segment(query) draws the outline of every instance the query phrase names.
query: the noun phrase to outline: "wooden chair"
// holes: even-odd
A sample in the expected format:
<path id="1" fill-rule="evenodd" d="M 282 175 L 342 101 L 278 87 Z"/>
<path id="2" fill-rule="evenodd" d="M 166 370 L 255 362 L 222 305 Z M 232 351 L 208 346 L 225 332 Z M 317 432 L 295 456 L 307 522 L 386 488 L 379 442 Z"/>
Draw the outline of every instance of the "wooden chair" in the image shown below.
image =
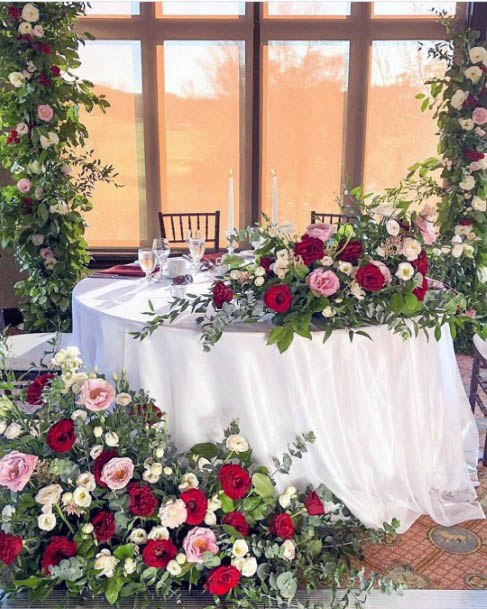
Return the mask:
<path id="1" fill-rule="evenodd" d="M 357 218 L 352 215 L 342 214 L 326 213 L 322 213 L 314 211 L 311 211 L 311 224 L 320 223 L 326 223 L 334 225 L 339 226 L 343 224 L 352 224 L 356 222 Z"/>
<path id="2" fill-rule="evenodd" d="M 5 329 L 8 326 L 17 326 L 21 324 L 23 320 L 22 314 L 19 309 L 15 308 L 5 308 L 0 310 L 0 331 Z"/>
<path id="3" fill-rule="evenodd" d="M 482 374 L 482 370 L 487 370 L 487 341 L 482 339 L 476 334 L 473 339 L 473 348 L 474 352 L 470 387 L 469 400 L 471 407 L 473 413 L 477 404 L 484 416 L 487 417 L 487 407 L 479 394 L 479 387 L 487 396 L 487 374 Z M 486 438 L 482 461 L 484 466 L 487 466 L 487 436 Z"/>
<path id="4" fill-rule="evenodd" d="M 200 230 L 205 239 L 207 246 L 206 252 L 219 252 L 220 216 L 220 210 L 213 212 L 162 213 L 158 212 L 159 225 L 161 237 L 166 238 L 173 244 L 182 246 L 182 248 L 186 248 L 187 236 L 189 231 Z"/>

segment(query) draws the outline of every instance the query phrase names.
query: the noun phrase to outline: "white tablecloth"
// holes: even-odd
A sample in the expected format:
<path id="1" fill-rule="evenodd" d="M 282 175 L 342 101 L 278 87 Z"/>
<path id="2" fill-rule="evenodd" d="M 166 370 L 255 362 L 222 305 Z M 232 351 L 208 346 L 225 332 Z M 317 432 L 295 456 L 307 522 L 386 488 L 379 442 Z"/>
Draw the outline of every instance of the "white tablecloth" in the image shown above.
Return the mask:
<path id="1" fill-rule="evenodd" d="M 74 336 L 87 366 L 106 374 L 126 368 L 132 387 L 147 389 L 168 414 L 170 433 L 181 450 L 198 442 L 219 439 L 225 426 L 238 417 L 243 435 L 252 443 L 256 458 L 272 469 L 271 456 L 280 456 L 297 433 L 313 430 L 318 438 L 308 454 L 296 464 L 281 484 L 323 482 L 367 525 L 379 526 L 397 516 L 404 532 L 420 514 L 428 514 L 439 524 L 450 525 L 469 519 L 485 518 L 474 489 L 479 438 L 459 373 L 449 332 L 445 331 L 439 342 L 422 336 L 405 342 L 382 326 L 368 328 L 373 341 L 357 335 L 351 344 L 347 331 L 336 331 L 324 346 L 318 333 L 311 342 L 298 337 L 282 356 L 275 347 L 267 347 L 262 327 L 228 331 L 209 354 L 202 351 L 199 330 L 190 316 L 162 328 L 140 343 L 126 333 L 141 328 L 146 318 L 142 314 L 150 297 L 158 312 L 168 309 L 169 291 L 158 284 L 145 285 L 138 279 L 88 279 L 78 284 L 73 295 Z M 197 282 L 187 290 L 194 293 L 209 286 Z"/>

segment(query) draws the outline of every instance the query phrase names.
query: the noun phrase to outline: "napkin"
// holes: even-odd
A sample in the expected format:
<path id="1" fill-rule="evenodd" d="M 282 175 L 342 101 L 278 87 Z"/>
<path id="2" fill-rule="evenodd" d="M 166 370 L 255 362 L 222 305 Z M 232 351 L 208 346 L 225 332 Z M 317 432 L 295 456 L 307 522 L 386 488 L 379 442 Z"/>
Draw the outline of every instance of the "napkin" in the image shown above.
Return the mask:
<path id="1" fill-rule="evenodd" d="M 116 265 L 107 269 L 97 271 L 97 274 L 102 274 L 117 275 L 131 277 L 145 277 L 145 274 L 139 266 L 132 264 L 128 264 L 124 265 Z M 158 266 L 155 267 L 155 273 L 159 270 Z"/>

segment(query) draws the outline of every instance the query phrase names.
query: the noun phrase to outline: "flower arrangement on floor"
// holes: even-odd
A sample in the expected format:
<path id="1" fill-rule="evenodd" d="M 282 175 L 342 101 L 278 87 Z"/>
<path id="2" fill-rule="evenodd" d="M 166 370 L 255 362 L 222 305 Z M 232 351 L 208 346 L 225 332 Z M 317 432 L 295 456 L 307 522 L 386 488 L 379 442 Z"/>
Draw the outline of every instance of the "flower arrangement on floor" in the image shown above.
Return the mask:
<path id="1" fill-rule="evenodd" d="M 25 328 L 32 331 L 69 330 L 71 323 L 71 291 L 88 266 L 89 256 L 84 238 L 85 220 L 83 215 L 93 207 L 90 200 L 96 180 L 109 181 L 114 177 L 113 167 L 102 164 L 91 156 L 92 151 L 79 152 L 85 146 L 88 134 L 80 119 L 80 110 L 106 109 L 109 105 L 103 96 L 97 96 L 92 92 L 93 84 L 76 76 L 74 70 L 79 66 L 78 45 L 84 42 L 75 29 L 76 19 L 85 12 L 85 2 L 41 2 L 37 3 L 0 3 L 0 159 L 4 167 L 10 170 L 13 183 L 0 189 L 0 238 L 2 247 L 13 247 L 20 268 L 27 276 L 15 285 L 20 298 Z"/>
<path id="2" fill-rule="evenodd" d="M 323 341 L 336 329 L 349 328 L 351 339 L 356 334 L 367 335 L 362 326 L 386 323 L 391 330 L 406 338 L 433 327 L 436 338 L 440 338 L 442 325 L 448 324 L 453 332 L 466 324 L 480 325 L 466 308 L 467 301 L 463 296 L 443 289 L 441 284 L 428 279 L 428 259 L 424 246 L 431 236 L 432 224 L 425 220 L 426 206 L 420 214 L 389 206 L 380 206 L 376 203 L 363 207 L 355 225 L 336 227 L 326 224 L 310 225 L 302 236 L 293 235 L 291 230 L 269 225 L 257 229 L 262 241 L 255 253 L 255 264 L 241 257 L 226 258 L 227 272 L 216 279 L 210 291 L 202 295 L 190 295 L 172 302 L 168 313 L 158 314 L 152 309 L 147 313 L 151 318 L 142 331 L 133 334 L 141 340 L 165 322 L 174 320 L 190 308 L 202 327 L 203 348 L 208 350 L 217 342 L 228 325 L 236 323 L 254 323 L 269 319 L 276 327 L 269 332 L 267 344 L 275 344 L 282 353 L 289 347 L 295 334 L 311 340 L 313 330 L 324 330 Z"/>
<path id="3" fill-rule="evenodd" d="M 251 447 L 232 422 L 222 442 L 198 444 L 181 456 L 168 439 L 165 416 L 144 391 L 132 392 L 123 376 L 111 382 L 82 370 L 77 348 L 60 350 L 52 359 L 60 374 L 42 373 L 22 390 L 7 373 L 0 387 L 11 392 L 0 397 L 2 455 L 0 459 L 0 584 L 7 596 L 27 591 L 36 599 L 46 598 L 55 588 L 64 587 L 70 595 L 105 596 L 112 605 L 122 598 L 154 594 L 165 600 L 193 587 L 202 588 L 219 605 L 251 607 L 270 602 L 290 603 L 300 583 L 308 589 L 318 587 L 347 588 L 344 600 L 338 596 L 333 606 L 344 607 L 350 599 L 360 599 L 374 584 L 389 592 L 394 584 L 363 573 L 358 560 L 363 541 L 378 542 L 396 530 L 398 523 L 384 524 L 384 530 L 367 530 L 330 491 L 321 486 L 300 491 L 291 486 L 278 495 L 273 474 L 253 462 Z M 311 433 L 299 436 L 281 460 L 273 459 L 277 472 L 288 473 L 292 458 L 300 458 L 314 438 Z"/>

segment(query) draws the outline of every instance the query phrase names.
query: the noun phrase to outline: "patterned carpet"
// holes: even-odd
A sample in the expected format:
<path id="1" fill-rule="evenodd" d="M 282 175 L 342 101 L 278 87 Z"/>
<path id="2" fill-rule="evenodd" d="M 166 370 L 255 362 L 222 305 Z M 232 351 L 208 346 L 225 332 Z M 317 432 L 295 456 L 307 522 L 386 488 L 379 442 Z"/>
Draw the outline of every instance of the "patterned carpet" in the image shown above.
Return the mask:
<path id="1" fill-rule="evenodd" d="M 487 590 L 487 521 L 468 521 L 453 527 L 444 527 L 436 525 L 429 517 L 423 516 L 404 534 L 399 536 L 394 542 L 380 546 L 372 546 L 366 549 L 366 563 L 371 569 L 394 578 L 415 589 L 448 589 L 452 590 L 465 589 Z M 487 514 L 487 468 L 479 464 L 479 472 L 480 486 L 477 490 L 480 502 Z M 466 356 L 458 356 L 458 361 L 463 380 L 468 393 L 470 380 L 471 358 Z M 479 428 L 481 432 L 481 447 L 485 441 L 486 420 L 476 413 L 479 418 Z"/>

